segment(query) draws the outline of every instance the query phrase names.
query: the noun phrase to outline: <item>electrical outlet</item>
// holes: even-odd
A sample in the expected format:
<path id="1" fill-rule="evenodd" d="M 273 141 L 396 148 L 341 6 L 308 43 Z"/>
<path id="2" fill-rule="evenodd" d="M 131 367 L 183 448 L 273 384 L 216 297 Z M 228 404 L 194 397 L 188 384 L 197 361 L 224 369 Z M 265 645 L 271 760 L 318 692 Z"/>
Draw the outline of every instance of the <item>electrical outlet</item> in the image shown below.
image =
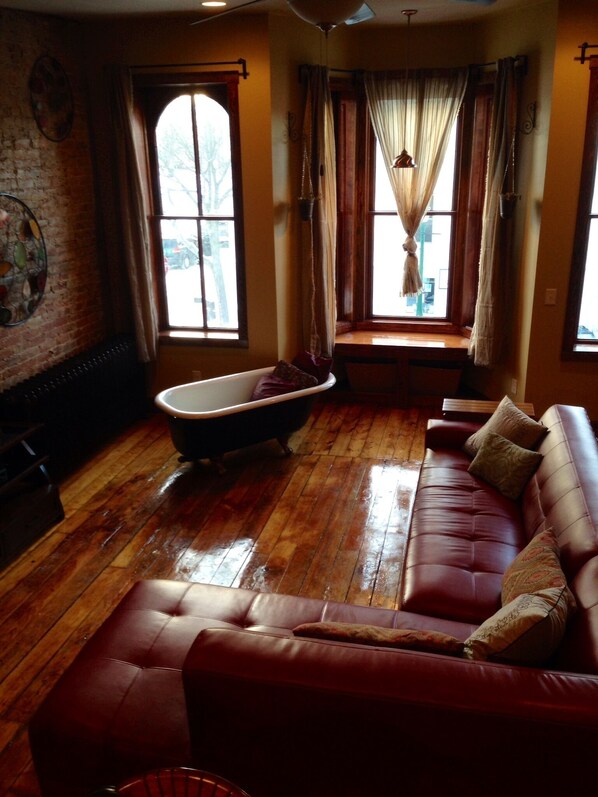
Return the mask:
<path id="1" fill-rule="evenodd" d="M 547 288 L 545 291 L 545 299 L 544 301 L 545 305 L 556 305 L 557 297 L 557 292 L 556 288 Z"/>
<path id="2" fill-rule="evenodd" d="M 511 381 L 511 394 L 516 396 L 518 384 L 518 380 L 514 377 Z"/>

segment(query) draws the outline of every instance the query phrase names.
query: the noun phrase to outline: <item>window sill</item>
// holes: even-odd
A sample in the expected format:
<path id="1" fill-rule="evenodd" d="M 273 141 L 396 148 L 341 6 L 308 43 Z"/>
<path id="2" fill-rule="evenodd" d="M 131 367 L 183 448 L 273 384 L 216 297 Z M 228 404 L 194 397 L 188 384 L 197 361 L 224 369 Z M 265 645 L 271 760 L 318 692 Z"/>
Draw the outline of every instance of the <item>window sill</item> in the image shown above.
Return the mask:
<path id="1" fill-rule="evenodd" d="M 596 362 L 598 359 L 598 343 L 593 342 L 581 343 L 565 344 L 561 353 L 561 358 L 563 361 L 576 362 Z"/>
<path id="2" fill-rule="evenodd" d="M 341 352 L 347 352 L 363 355 L 369 354 L 374 355 L 386 352 L 393 356 L 400 354 L 407 357 L 415 356 L 424 356 L 432 358 L 439 356 L 445 359 L 453 358 L 466 360 L 468 355 L 469 339 L 465 336 L 437 331 L 433 332 L 403 332 L 383 330 L 359 330 L 336 334 L 335 349 Z"/>
<path id="3" fill-rule="evenodd" d="M 221 347 L 230 348 L 248 348 L 248 341 L 241 338 L 237 332 L 226 333 L 221 331 L 215 332 L 205 332 L 197 330 L 167 330 L 159 333 L 159 345 L 184 346 Z"/>
<path id="4" fill-rule="evenodd" d="M 415 318 L 411 319 L 371 319 L 353 322 L 341 320 L 336 322 L 336 335 L 354 331 L 367 331 L 374 332 L 381 331 L 400 334 L 411 333 L 450 334 L 455 334 L 470 337 L 472 327 L 464 327 L 446 320 L 438 320 L 426 318 Z"/>

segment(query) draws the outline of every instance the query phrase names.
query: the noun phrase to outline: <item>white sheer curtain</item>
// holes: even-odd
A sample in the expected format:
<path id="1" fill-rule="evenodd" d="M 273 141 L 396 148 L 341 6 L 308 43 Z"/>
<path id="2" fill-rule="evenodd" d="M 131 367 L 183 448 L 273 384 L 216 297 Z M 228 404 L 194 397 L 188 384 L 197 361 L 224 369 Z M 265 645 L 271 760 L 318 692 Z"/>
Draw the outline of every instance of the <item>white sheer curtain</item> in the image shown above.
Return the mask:
<path id="1" fill-rule="evenodd" d="M 305 68 L 306 90 L 303 125 L 303 134 L 314 193 L 317 197 L 311 220 L 302 222 L 303 232 L 302 262 L 303 272 L 303 344 L 307 350 L 317 355 L 332 356 L 334 347 L 336 319 L 335 271 L 337 214 L 336 191 L 336 163 L 333 113 L 327 66 L 310 66 Z"/>
<path id="2" fill-rule="evenodd" d="M 150 235 L 148 223 L 149 203 L 142 176 L 143 170 L 139 153 L 143 153 L 143 128 L 135 114 L 130 69 L 117 67 L 113 70 L 112 85 L 112 106 L 117 158 L 117 170 L 120 194 L 120 213 L 124 243 L 123 255 L 130 285 L 137 345 L 139 358 L 143 362 L 154 361 L 157 356 L 158 324 L 151 260 Z"/>
<path id="3" fill-rule="evenodd" d="M 498 61 L 489 143 L 486 191 L 483 211 L 478 290 L 475 309 L 475 317 L 470 341 L 469 352 L 473 357 L 475 365 L 491 367 L 500 361 L 504 353 L 505 333 L 507 328 L 506 317 L 508 305 L 507 292 L 509 288 L 512 255 L 510 243 L 511 224 L 500 217 L 500 194 L 506 191 L 509 170 L 514 168 L 513 150 L 517 123 L 518 83 L 515 67 L 515 58 L 505 58 Z"/>
<path id="4" fill-rule="evenodd" d="M 467 84 L 467 69 L 461 69 L 441 74 L 415 72 L 412 76 L 400 78 L 383 73 L 365 73 L 365 85 L 369 110 L 375 133 L 380 145 L 397 206 L 397 211 L 407 237 L 402 244 L 406 253 L 401 296 L 416 296 L 422 289 L 415 236 L 428 205 L 441 167 L 452 128 L 460 108 Z M 403 149 L 407 150 L 417 164 L 417 168 L 392 168 L 393 161 Z"/>

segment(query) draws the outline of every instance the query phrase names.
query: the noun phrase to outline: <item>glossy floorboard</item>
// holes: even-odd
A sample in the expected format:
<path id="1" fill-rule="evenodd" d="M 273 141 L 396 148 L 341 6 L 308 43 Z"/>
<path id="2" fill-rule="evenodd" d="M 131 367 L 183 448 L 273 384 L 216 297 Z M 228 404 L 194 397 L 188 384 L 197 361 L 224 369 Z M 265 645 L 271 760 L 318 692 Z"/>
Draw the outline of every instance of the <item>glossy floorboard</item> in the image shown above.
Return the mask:
<path id="1" fill-rule="evenodd" d="M 123 434 L 60 486 L 66 517 L 0 575 L 0 794 L 9 797 L 40 797 L 31 762 L 26 730 L 29 717 L 65 667 L 133 583 L 140 578 L 159 577 L 197 581 L 392 607 L 396 607 L 407 524 L 423 448 L 423 435 L 428 418 L 439 411 L 432 408 L 404 409 L 333 399 L 318 404 L 305 427 L 290 440 L 296 454 L 285 458 L 277 443 L 270 442 L 226 455 L 227 473 L 219 476 L 209 463 L 181 464 L 172 446 L 164 417 L 156 414 Z"/>

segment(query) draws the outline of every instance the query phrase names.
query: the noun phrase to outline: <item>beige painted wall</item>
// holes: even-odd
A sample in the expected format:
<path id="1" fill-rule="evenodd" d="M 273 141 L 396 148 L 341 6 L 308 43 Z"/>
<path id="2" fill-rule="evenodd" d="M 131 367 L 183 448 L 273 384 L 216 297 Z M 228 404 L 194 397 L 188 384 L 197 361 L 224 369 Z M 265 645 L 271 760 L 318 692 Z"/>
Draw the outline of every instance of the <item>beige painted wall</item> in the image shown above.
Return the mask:
<path id="1" fill-rule="evenodd" d="M 246 60 L 249 76 L 246 80 L 240 79 L 239 86 L 245 239 L 249 341 L 249 349 L 203 348 L 192 346 L 162 346 L 154 377 L 153 391 L 174 384 L 191 380 L 193 371 L 201 371 L 204 377 L 250 369 L 277 362 L 279 336 L 277 307 L 275 246 L 272 231 L 274 227 L 271 83 L 268 19 L 264 14 L 212 22 L 191 28 L 188 20 L 177 17 L 153 21 L 132 20 L 118 23 L 95 23 L 87 29 L 92 118 L 101 165 L 109 155 L 109 132 L 106 99 L 101 90 L 104 64 L 115 63 L 133 65 L 158 64 L 190 64 L 198 62 Z M 112 188 L 108 182 L 103 186 L 105 194 L 104 207 L 108 215 Z"/>
<path id="2" fill-rule="evenodd" d="M 89 47 L 96 75 L 104 63 L 152 63 L 247 59 L 250 77 L 240 85 L 244 201 L 245 205 L 248 309 L 250 341 L 248 350 L 178 346 L 162 347 L 154 389 L 190 379 L 195 369 L 205 377 L 267 365 L 282 357 L 290 357 L 299 348 L 301 299 L 299 258 L 301 230 L 296 208 L 301 152 L 300 141 L 289 140 L 289 113 L 295 118 L 293 132 L 300 133 L 302 94 L 297 71 L 300 63 L 326 63 L 333 68 L 395 68 L 403 66 L 406 27 L 340 27 L 331 33 L 327 43 L 315 28 L 291 17 L 258 15 L 232 16 L 191 29 L 180 18 L 157 23 L 132 21 L 126 28 L 95 24 L 89 32 Z M 596 19 L 596 4 L 591 0 L 559 0 L 537 0 L 520 10 L 492 17 L 492 21 L 473 25 L 430 26 L 416 17 L 411 29 L 409 46 L 412 65 L 447 66 L 489 61 L 523 52 L 529 56 L 529 72 L 523 88 L 524 105 L 537 102 L 537 126 L 530 136 L 520 136 L 520 165 L 518 190 L 522 197 L 515 222 L 516 266 L 513 296 L 514 330 L 510 357 L 503 367 L 486 372 L 477 369 L 472 381 L 492 398 L 510 391 L 512 378 L 518 380 L 517 398 L 534 401 L 540 411 L 554 401 L 578 401 L 591 405 L 598 377 L 595 366 L 561 364 L 560 349 L 581 160 L 588 71 L 573 61 L 578 43 L 593 36 L 589 19 Z M 544 288 L 556 286 L 559 298 L 556 308 L 543 306 Z M 598 406 L 591 406 L 591 415 L 598 418 Z M 95 119 L 100 129 L 106 122 Z"/>
<path id="3" fill-rule="evenodd" d="M 554 87 L 548 145 L 548 159 L 542 210 L 542 224 L 538 250 L 538 261 L 530 335 L 526 390 L 526 396 L 541 409 L 555 402 L 584 405 L 593 419 L 598 419 L 598 363 L 574 363 L 561 361 L 560 357 L 581 171 L 589 79 L 588 67 L 574 60 L 580 53 L 578 47 L 584 41 L 596 42 L 598 29 L 598 4 L 592 0 L 562 0 L 560 4 L 554 70 Z M 557 305 L 549 306 L 544 305 L 544 293 L 547 288 L 557 288 Z"/>
<path id="4" fill-rule="evenodd" d="M 489 397 L 499 398 L 507 394 L 520 401 L 527 399 L 526 384 L 529 339 L 534 300 L 538 248 L 542 224 L 542 210 L 548 139 L 551 114 L 553 82 L 553 69 L 557 27 L 558 0 L 546 0 L 499 17 L 485 28 L 484 44 L 486 60 L 492 61 L 506 54 L 525 54 L 528 58 L 528 70 L 522 85 L 521 124 L 527 119 L 527 107 L 534 102 L 536 106 L 536 126 L 530 134 L 519 133 L 516 143 L 517 170 L 516 189 L 521 197 L 514 219 L 513 270 L 510 279 L 512 300 L 510 337 L 506 361 L 500 366 L 490 369 L 470 368 L 468 372 L 469 383 Z M 517 386 L 513 391 L 512 380 L 516 380 Z"/>

